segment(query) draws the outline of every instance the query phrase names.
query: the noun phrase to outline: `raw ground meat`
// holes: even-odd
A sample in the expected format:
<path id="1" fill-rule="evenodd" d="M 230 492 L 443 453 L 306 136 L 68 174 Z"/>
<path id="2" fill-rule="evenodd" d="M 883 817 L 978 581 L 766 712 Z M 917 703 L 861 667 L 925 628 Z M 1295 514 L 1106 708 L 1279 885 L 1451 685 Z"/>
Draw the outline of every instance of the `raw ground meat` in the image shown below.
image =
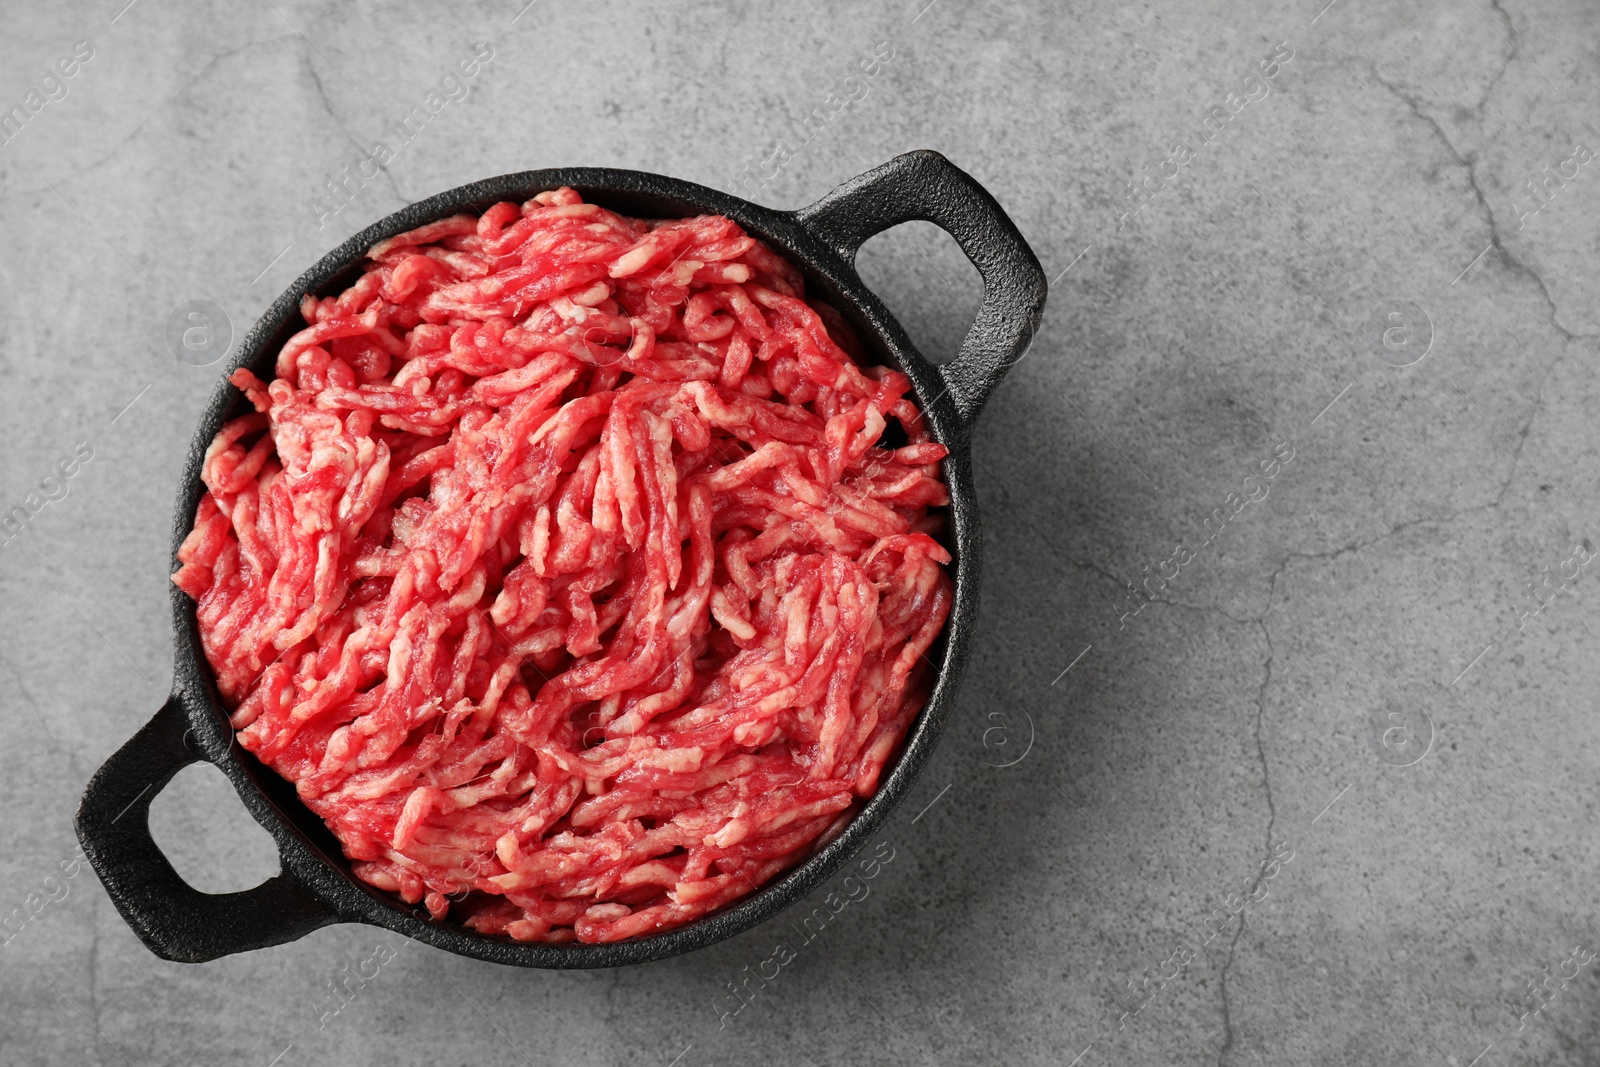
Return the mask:
<path id="1" fill-rule="evenodd" d="M 297 787 L 300 798 L 332 829 L 362 880 L 479 931 L 525 940 L 611 942 L 680 925 L 746 895 L 800 861 L 870 795 L 926 697 L 933 671 L 925 653 L 943 628 L 952 598 L 948 554 L 935 539 L 947 494 L 938 472 L 947 450 L 930 439 L 903 373 L 859 364 L 860 347 L 835 311 L 805 298 L 800 271 L 722 216 L 656 221 L 620 217 L 562 189 L 430 224 L 374 246 L 362 277 L 338 296 L 302 300 L 306 327 L 283 346 L 270 384 L 243 369 L 231 377 L 257 410 L 224 425 L 204 459 L 204 494 L 172 580 L 196 600 L 202 641 L 241 744 Z"/>

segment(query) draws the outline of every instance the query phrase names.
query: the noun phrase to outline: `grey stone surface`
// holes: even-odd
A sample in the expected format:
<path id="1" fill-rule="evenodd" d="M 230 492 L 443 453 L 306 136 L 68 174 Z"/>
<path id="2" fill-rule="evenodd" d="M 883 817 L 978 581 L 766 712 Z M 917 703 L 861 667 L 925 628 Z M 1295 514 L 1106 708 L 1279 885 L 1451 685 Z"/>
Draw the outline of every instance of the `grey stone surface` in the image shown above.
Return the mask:
<path id="1" fill-rule="evenodd" d="M 550 0 L 452 5 L 99 3 L 7 7 L 0 32 L 0 108 L 55 94 L 0 151 L 0 504 L 18 504 L 80 443 L 94 455 L 0 552 L 0 913 L 33 914 L 0 948 L 0 1059 L 6 1064 L 958 1064 L 1582 1064 L 1600 1048 L 1595 909 L 1596 591 L 1582 560 L 1599 541 L 1595 427 L 1600 170 L 1579 163 L 1600 141 L 1600 12 L 1588 3 L 1457 0 L 1029 4 L 958 0 L 762 7 L 687 0 L 600 7 Z M 989 185 L 1056 279 L 1042 334 L 991 403 L 974 441 L 987 538 L 983 623 L 955 728 L 885 837 L 896 854 L 872 887 L 740 1014 L 718 1026 L 724 986 L 770 955 L 769 927 L 687 957 L 611 973 L 519 972 L 406 945 L 338 1015 L 320 1019 L 328 983 L 394 937 L 351 925 L 199 967 L 159 962 L 136 941 L 75 855 L 70 818 L 87 775 L 158 707 L 170 676 L 165 560 L 178 468 L 217 369 L 180 362 L 165 343 L 168 315 L 186 300 L 213 300 L 241 334 L 278 291 L 343 237 L 415 198 L 497 172 L 571 164 L 621 165 L 726 186 L 839 88 L 881 41 L 894 58 L 752 197 L 795 207 L 899 151 L 935 147 Z M 157 803 L 155 832 L 197 887 L 241 889 L 275 869 L 270 848 L 217 775 L 190 770 Z M 911 225 L 868 246 L 862 270 L 930 352 L 952 352 L 977 301 L 975 277 L 946 237 Z M 320 220 L 309 202 L 482 39 L 495 58 L 339 212 Z M 1368 344 L 1368 318 L 1398 301 L 1423 309 L 1398 350 Z M 84 39 L 94 54 L 61 88 L 42 76 Z M 1528 584 L 1575 571 L 1536 616 Z M 1138 614 L 1125 586 L 1165 569 Z M 1199 526 L 1217 508 L 1224 522 L 1208 545 Z M 1171 577 L 1180 538 L 1195 552 Z"/>

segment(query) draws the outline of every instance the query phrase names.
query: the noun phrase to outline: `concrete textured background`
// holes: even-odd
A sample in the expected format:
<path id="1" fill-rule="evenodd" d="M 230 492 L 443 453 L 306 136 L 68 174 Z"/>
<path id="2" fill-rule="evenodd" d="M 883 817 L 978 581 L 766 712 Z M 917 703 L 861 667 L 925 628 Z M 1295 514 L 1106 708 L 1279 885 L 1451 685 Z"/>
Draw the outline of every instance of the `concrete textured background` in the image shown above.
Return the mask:
<path id="1" fill-rule="evenodd" d="M 1575 0 L 1267 0 L 1173 4 L 928 0 L 772 7 L 689 0 L 594 6 L 556 0 L 396 4 L 75 2 L 5 10 L 0 38 L 0 108 L 43 104 L 0 150 L 0 505 L 19 505 L 80 444 L 94 456 L 0 551 L 0 911 L 23 916 L 0 947 L 0 1061 L 9 1064 L 932 1064 L 1600 1064 L 1595 842 L 1597 530 L 1596 253 L 1600 248 L 1598 8 Z M 1028 236 L 1054 283 L 1041 335 L 992 400 L 974 440 L 987 539 L 982 624 L 954 728 L 884 838 L 896 851 L 871 888 L 740 1014 L 719 1025 L 727 985 L 772 953 L 772 927 L 670 961 L 612 972 L 527 972 L 480 964 L 353 925 L 199 967 L 160 962 L 139 945 L 76 855 L 70 819 L 87 776 L 161 704 L 170 675 L 166 564 L 172 499 L 190 431 L 222 367 L 181 363 L 165 341 L 169 315 L 186 300 L 214 301 L 240 336 L 275 295 L 346 235 L 421 196 L 499 172 L 573 164 L 638 167 L 726 188 L 747 165 L 759 175 L 780 140 L 793 156 L 747 186 L 753 200 L 793 208 L 902 150 L 937 148 L 988 186 Z M 214 770 L 191 767 L 160 797 L 151 822 L 181 872 L 207 891 L 251 886 L 277 869 L 271 847 Z M 861 269 L 931 355 L 954 351 L 979 297 L 975 274 L 943 234 L 912 224 L 872 241 Z M 326 179 L 359 160 L 481 40 L 495 58 L 337 212 L 312 206 Z M 321 1019 L 329 985 L 386 945 L 400 950 L 339 1014 Z M 793 126 L 845 90 L 857 95 L 797 150 Z M 82 40 L 93 57 L 59 86 L 43 75 Z M 843 81 L 880 47 L 893 55 L 867 83 Z"/>

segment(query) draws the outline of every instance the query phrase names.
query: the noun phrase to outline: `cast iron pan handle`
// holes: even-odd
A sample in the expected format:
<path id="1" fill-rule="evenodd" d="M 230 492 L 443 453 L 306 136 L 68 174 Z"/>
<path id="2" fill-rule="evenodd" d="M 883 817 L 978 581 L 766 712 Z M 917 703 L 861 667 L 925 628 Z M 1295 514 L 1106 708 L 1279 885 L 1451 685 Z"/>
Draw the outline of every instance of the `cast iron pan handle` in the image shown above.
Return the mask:
<path id="1" fill-rule="evenodd" d="M 1047 288 L 1044 272 L 1026 241 L 993 197 L 969 175 L 935 151 L 922 150 L 900 155 L 834 189 L 814 204 L 795 212 L 796 218 L 852 264 L 861 245 L 872 236 L 912 219 L 932 222 L 951 235 L 979 272 L 984 284 L 984 300 L 955 360 L 938 368 L 960 416 L 962 441 L 951 443 L 952 448 L 963 444 L 987 399 L 1008 369 L 1026 350 L 1041 319 Z"/>
<path id="2" fill-rule="evenodd" d="M 198 963 L 230 954 L 289 942 L 337 918 L 286 869 L 254 889 L 225 894 L 197 892 L 179 876 L 151 837 L 147 818 L 152 800 L 180 769 L 203 758 L 188 738 L 181 697 L 175 693 L 147 724 L 105 763 L 89 782 L 76 817 L 76 830 L 85 852 L 113 903 L 140 939 L 158 956 L 172 961 Z"/>

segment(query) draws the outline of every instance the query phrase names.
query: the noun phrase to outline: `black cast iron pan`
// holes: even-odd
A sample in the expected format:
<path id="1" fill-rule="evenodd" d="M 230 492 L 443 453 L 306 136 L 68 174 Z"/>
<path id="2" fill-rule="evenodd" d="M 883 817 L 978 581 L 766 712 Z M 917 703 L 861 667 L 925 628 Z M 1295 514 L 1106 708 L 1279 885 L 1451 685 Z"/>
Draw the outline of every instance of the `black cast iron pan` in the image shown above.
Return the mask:
<path id="1" fill-rule="evenodd" d="M 664 933 L 608 944 L 521 943 L 426 919 L 426 912 L 355 880 L 332 834 L 296 797 L 293 787 L 237 745 L 201 649 L 194 604 L 182 591 L 172 588 L 176 657 L 172 694 L 153 719 L 106 762 L 89 782 L 76 819 L 78 835 L 110 898 L 141 940 L 162 958 L 192 963 L 287 942 L 333 922 L 366 922 L 462 955 L 504 964 L 550 968 L 585 968 L 641 963 L 700 948 L 755 926 L 801 898 L 835 872 L 881 829 L 933 752 L 963 671 L 978 608 L 980 534 L 967 437 L 987 397 L 1030 342 L 1043 311 L 1047 284 L 1037 259 L 992 196 L 937 152 L 904 154 L 840 186 L 809 207 L 792 212 L 772 210 L 703 186 L 641 171 L 583 168 L 523 172 L 479 181 L 413 204 L 360 232 L 323 258 L 271 305 L 244 341 L 235 364 L 270 379 L 276 354 L 302 323 L 297 310 L 303 293 L 334 294 L 356 280 L 365 252 L 376 242 L 457 212 L 480 212 L 499 200 L 522 202 L 542 191 L 569 185 L 586 199 L 630 216 L 663 218 L 712 213 L 728 216 L 804 269 L 809 291 L 842 312 L 876 360 L 907 372 L 935 438 L 951 450 L 943 470 L 951 498 L 947 543 L 953 554 L 955 599 L 943 637 L 929 652 L 940 673 L 893 767 L 845 830 L 778 881 L 717 913 Z M 952 235 L 983 277 L 984 301 L 955 361 L 937 368 L 920 356 L 903 329 L 860 279 L 853 265 L 858 248 L 872 236 L 908 220 L 929 220 Z M 225 771 L 250 813 L 273 835 L 281 855 L 281 873 L 251 890 L 226 894 L 201 894 L 182 880 L 149 835 L 148 810 L 155 795 L 182 768 L 204 759 Z M 191 527 L 200 495 L 202 455 L 223 422 L 243 412 L 247 401 L 224 377 L 196 430 L 176 508 L 173 553 Z"/>

